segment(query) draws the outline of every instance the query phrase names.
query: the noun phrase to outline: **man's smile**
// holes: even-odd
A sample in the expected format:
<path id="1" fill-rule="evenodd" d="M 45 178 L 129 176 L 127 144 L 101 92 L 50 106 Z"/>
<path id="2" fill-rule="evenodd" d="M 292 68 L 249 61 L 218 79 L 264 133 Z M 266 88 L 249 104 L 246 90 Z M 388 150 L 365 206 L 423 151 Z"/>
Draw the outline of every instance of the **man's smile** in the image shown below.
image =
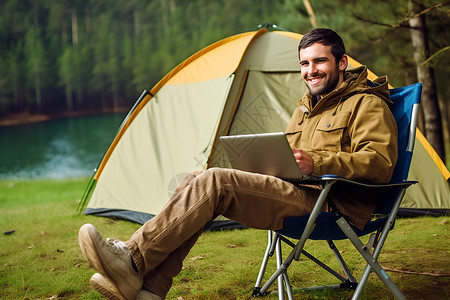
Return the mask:
<path id="1" fill-rule="evenodd" d="M 320 83 L 325 77 L 325 75 L 323 74 L 315 74 L 317 75 L 309 76 L 308 75 L 307 80 L 310 85 L 316 85 Z"/>
<path id="2" fill-rule="evenodd" d="M 320 83 L 323 77 L 311 77 L 313 78 L 308 78 L 308 82 L 312 85 L 316 85 L 316 84 Z"/>

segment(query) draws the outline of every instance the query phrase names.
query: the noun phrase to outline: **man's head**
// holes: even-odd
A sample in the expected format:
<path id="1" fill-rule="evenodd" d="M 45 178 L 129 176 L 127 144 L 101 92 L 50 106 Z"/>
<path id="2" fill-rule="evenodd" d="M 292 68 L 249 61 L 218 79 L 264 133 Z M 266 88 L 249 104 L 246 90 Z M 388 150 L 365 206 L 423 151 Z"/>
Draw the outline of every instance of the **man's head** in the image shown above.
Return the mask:
<path id="1" fill-rule="evenodd" d="M 302 76 L 312 96 L 323 96 L 338 88 L 344 80 L 344 72 L 348 64 L 348 59 L 345 53 L 345 48 L 342 40 L 338 34 L 330 29 L 317 28 L 304 35 L 299 45 L 299 56 Z"/>

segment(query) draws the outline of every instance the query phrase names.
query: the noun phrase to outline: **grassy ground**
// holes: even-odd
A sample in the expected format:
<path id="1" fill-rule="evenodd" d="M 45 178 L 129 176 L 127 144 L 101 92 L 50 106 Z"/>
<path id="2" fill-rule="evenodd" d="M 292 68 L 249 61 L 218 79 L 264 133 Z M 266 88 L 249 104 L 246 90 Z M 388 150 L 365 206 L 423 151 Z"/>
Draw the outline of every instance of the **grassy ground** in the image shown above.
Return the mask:
<path id="1" fill-rule="evenodd" d="M 75 210 L 81 195 L 87 183 L 87 179 L 58 181 L 0 181 L 0 293 L 0 299 L 99 299 L 100 295 L 93 291 L 89 284 L 89 279 L 94 272 L 83 258 L 77 242 L 78 227 L 87 222 L 94 223 L 105 236 L 127 239 L 139 226 L 133 223 L 76 214 Z M 185 261 L 183 270 L 176 278 L 167 299 L 250 299 L 252 290 L 266 244 L 266 231 L 248 230 L 207 233 L 203 234 Z M 434 218 L 399 219 L 380 257 L 383 266 L 398 270 L 415 272 L 424 274 L 410 274 L 388 271 L 389 275 L 409 299 L 450 299 L 450 232 L 450 219 L 446 217 Z M 337 283 L 304 258 L 291 266 L 290 277 L 293 286 L 304 287 L 311 285 Z M 392 299 L 391 294 L 373 273 L 361 299 Z M 351 264 L 357 278 L 361 275 L 364 264 L 347 242 L 341 241 L 336 243 L 343 255 Z M 350 299 L 352 291 L 302 292 L 296 296 L 303 299 Z M 326 244 L 312 241 L 307 243 L 306 250 L 317 256 L 332 259 Z M 11 235 L 2 234 L 11 230 L 16 230 Z"/>

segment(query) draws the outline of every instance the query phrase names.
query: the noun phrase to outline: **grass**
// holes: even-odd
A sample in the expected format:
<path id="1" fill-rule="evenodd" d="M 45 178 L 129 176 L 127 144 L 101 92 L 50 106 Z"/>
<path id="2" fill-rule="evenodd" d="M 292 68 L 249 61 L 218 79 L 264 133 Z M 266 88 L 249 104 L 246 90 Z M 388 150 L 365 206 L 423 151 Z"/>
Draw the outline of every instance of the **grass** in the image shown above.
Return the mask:
<path id="1" fill-rule="evenodd" d="M 98 299 L 102 298 L 90 287 L 89 280 L 94 272 L 85 261 L 78 246 L 77 231 L 82 224 L 89 222 L 95 224 L 104 235 L 126 240 L 140 225 L 129 222 L 75 214 L 76 207 L 88 180 L 84 179 L 68 180 L 0 181 L 0 232 L 15 230 L 11 235 L 0 234 L 0 299 Z M 203 234 L 186 259 L 182 271 L 174 280 L 174 284 L 167 299 L 252 299 L 251 294 L 265 248 L 267 232 L 249 229 L 240 231 L 208 232 Z M 450 299 L 450 271 L 450 219 L 446 217 L 422 217 L 409 219 L 399 219 L 379 259 L 383 266 L 399 270 L 422 273 L 447 274 L 439 277 L 423 274 L 409 274 L 387 271 L 408 299 Z M 289 275 L 293 286 L 302 287 L 318 284 L 334 284 L 330 277 L 304 258 L 292 265 Z M 361 299 L 389 299 L 393 298 L 378 278 L 372 274 Z M 345 259 L 349 261 L 357 279 L 361 275 L 364 263 L 346 241 L 337 241 L 337 245 Z M 352 291 L 328 291 L 318 292 L 300 292 L 297 296 L 303 299 L 350 299 Z M 336 267 L 331 253 L 324 242 L 308 241 L 306 250 L 321 258 L 329 258 Z"/>

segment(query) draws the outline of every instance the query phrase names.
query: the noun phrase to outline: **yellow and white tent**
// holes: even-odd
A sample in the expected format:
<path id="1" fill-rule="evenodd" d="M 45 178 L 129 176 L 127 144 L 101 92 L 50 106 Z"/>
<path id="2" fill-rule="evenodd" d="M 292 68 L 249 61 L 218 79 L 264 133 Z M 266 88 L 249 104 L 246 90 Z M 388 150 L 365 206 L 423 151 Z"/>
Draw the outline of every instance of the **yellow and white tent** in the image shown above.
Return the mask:
<path id="1" fill-rule="evenodd" d="M 185 174 L 195 170 L 201 171 L 211 167 L 230 167 L 218 139 L 222 135 L 283 131 L 296 106 L 296 102 L 304 93 L 306 88 L 301 78 L 297 52 L 298 43 L 303 35 L 284 31 L 271 31 L 263 29 L 235 35 L 219 41 L 199 51 L 184 61 L 170 72 L 148 92 L 144 92 L 126 118 L 95 172 L 80 205 L 80 211 L 89 200 L 85 213 L 118 217 L 143 223 L 159 212 Z M 402 207 L 427 210 L 436 209 L 450 210 L 450 173 L 427 141 L 419 131 L 409 178 L 421 182 L 408 190 Z M 361 66 L 358 62 L 351 58 L 349 69 Z M 377 76 L 369 72 L 372 79 Z M 215 225 L 222 223 L 216 220 Z"/>

